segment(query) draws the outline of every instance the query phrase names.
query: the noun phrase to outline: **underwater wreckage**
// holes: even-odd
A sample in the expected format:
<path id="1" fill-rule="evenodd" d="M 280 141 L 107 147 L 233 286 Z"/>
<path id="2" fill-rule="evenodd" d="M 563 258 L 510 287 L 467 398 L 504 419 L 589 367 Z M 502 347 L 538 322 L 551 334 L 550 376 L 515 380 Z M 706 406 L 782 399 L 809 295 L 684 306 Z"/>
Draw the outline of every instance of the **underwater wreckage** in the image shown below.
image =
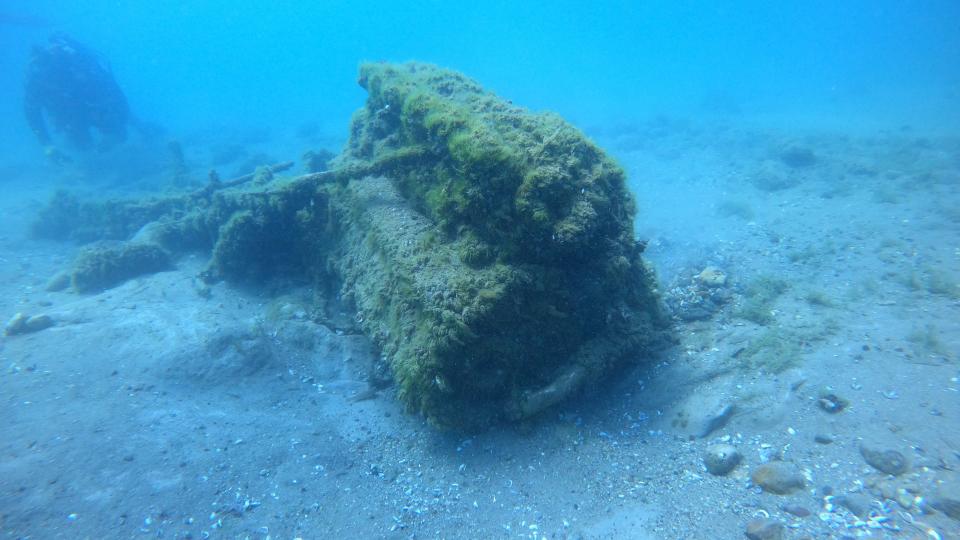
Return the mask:
<path id="1" fill-rule="evenodd" d="M 319 292 L 334 282 L 356 311 L 356 325 L 379 346 L 404 404 L 439 427 L 473 430 L 501 421 L 530 418 L 607 375 L 620 364 L 642 360 L 666 327 L 651 271 L 641 258 L 644 245 L 633 237 L 635 207 L 620 166 L 556 114 L 534 114 L 501 99 L 461 74 L 413 61 L 405 64 L 369 63 L 361 66 L 359 82 L 369 93 L 366 105 L 354 114 L 347 145 L 328 171 L 291 178 L 265 177 L 229 186 L 216 182 L 194 193 L 140 200 L 85 202 L 61 193 L 41 213 L 33 229 L 36 236 L 96 242 L 81 252 L 72 271 L 72 284 L 80 293 L 109 287 L 138 274 L 160 270 L 181 253 L 202 248 L 212 254 L 203 278 L 208 281 L 261 282 L 283 273 L 309 280 Z"/>

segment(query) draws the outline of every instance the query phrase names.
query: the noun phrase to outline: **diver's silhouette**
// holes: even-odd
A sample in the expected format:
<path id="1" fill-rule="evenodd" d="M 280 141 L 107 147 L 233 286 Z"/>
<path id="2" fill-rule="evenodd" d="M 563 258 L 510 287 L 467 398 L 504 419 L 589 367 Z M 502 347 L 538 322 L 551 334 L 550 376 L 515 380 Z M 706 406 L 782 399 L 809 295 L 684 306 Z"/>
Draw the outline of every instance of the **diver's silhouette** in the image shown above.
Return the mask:
<path id="1" fill-rule="evenodd" d="M 47 156 L 56 162 L 62 162 L 68 159 L 54 144 L 47 126 L 47 121 L 78 151 L 88 151 L 96 146 L 98 150 L 107 150 L 126 139 L 128 123 L 132 120 L 127 100 L 114 78 L 108 65 L 93 51 L 64 34 L 58 34 L 50 37 L 47 45 L 34 48 L 27 70 L 25 84 L 25 112 L 29 126 L 43 146 Z"/>

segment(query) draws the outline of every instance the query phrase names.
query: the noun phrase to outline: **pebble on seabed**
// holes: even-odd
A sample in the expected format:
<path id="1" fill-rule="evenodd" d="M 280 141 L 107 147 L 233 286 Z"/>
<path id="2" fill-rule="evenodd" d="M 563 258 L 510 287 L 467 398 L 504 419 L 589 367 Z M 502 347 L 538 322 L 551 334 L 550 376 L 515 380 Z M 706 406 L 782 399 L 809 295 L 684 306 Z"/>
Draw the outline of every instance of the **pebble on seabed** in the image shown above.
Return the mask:
<path id="1" fill-rule="evenodd" d="M 802 518 L 808 517 L 812 513 L 807 508 L 799 505 L 793 504 L 786 504 L 781 506 L 781 510 L 787 513 L 797 517 Z"/>
<path id="2" fill-rule="evenodd" d="M 941 483 L 934 494 L 932 501 L 932 506 L 945 514 L 955 520 L 960 520 L 960 477 L 951 476 Z"/>
<path id="3" fill-rule="evenodd" d="M 752 482 L 767 492 L 780 495 L 788 494 L 805 486 L 805 479 L 796 467 L 788 463 L 775 461 L 759 466 L 752 472 L 751 477 Z"/>
<path id="4" fill-rule="evenodd" d="M 896 450 L 890 449 L 885 449 L 875 444 L 866 441 L 862 441 L 860 447 L 860 454 L 869 465 L 881 472 L 895 476 L 902 474 L 908 470 L 909 465 L 905 456 Z"/>
<path id="5" fill-rule="evenodd" d="M 712 266 L 708 266 L 695 277 L 699 282 L 709 287 L 723 287 L 726 283 L 727 277 L 725 273 L 717 267 Z"/>
<path id="6" fill-rule="evenodd" d="M 837 504 L 845 508 L 860 519 L 865 518 L 867 516 L 870 509 L 870 499 L 865 495 L 856 493 L 852 493 L 833 498 L 833 501 Z"/>
<path id="7" fill-rule="evenodd" d="M 783 538 L 784 525 L 775 520 L 767 518 L 752 519 L 747 525 L 745 533 L 748 538 L 752 540 L 779 540 Z"/>
<path id="8" fill-rule="evenodd" d="M 848 406 L 849 402 L 845 399 L 831 393 L 821 395 L 816 404 L 826 412 L 833 414 L 841 412 Z"/>
<path id="9" fill-rule="evenodd" d="M 734 446 L 727 444 L 715 444 L 707 447 L 703 459 L 704 464 L 708 472 L 719 477 L 725 475 L 731 471 L 739 464 L 742 459 L 742 455 Z"/>

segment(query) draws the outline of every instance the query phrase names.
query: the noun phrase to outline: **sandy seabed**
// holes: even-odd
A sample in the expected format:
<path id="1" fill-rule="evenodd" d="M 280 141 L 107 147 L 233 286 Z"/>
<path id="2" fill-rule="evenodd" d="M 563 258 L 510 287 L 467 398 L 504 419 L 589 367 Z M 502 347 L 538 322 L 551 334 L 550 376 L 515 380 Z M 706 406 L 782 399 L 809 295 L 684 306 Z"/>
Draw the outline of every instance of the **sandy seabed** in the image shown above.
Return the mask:
<path id="1" fill-rule="evenodd" d="M 638 236 L 648 240 L 647 256 L 657 268 L 665 301 L 675 318 L 677 344 L 643 355 L 632 368 L 532 423 L 498 428 L 475 436 L 441 433 L 401 410 L 390 389 L 370 391 L 365 374 L 378 354 L 365 337 L 310 320 L 309 289 L 249 290 L 221 283 L 207 290 L 195 280 L 207 255 L 185 256 L 175 268 L 92 295 L 45 291 L 49 278 L 69 265 L 77 246 L 31 240 L 26 227 L 50 189 L 26 176 L 7 180 L 0 207 L 0 316 L 48 314 L 56 324 L 38 332 L 4 337 L 0 345 L 0 530 L 5 538 L 741 538 L 747 532 L 759 538 L 959 538 L 960 491 L 960 140 L 898 131 L 856 136 L 658 120 L 592 134 L 626 169 L 639 202 Z M 724 475 L 712 474 L 704 463 L 718 443 L 732 446 L 741 461 Z M 791 488 L 781 495 L 770 479 L 772 462 Z M 724 279 L 704 279 L 709 266 Z"/>

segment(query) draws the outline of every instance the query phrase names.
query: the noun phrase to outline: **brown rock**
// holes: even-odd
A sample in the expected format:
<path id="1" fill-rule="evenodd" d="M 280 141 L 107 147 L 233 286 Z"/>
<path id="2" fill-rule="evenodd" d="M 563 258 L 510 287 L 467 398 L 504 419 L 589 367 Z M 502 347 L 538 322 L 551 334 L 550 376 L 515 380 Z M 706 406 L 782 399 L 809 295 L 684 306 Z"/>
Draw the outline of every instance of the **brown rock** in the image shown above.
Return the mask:
<path id="1" fill-rule="evenodd" d="M 723 287 L 726 283 L 727 277 L 725 273 L 718 268 L 713 266 L 707 266 L 701 273 L 696 276 L 696 278 L 699 282 L 708 287 Z"/>
<path id="2" fill-rule="evenodd" d="M 751 479 L 753 483 L 761 487 L 764 491 L 775 494 L 782 495 L 788 494 L 798 489 L 802 489 L 805 485 L 805 481 L 803 476 L 795 466 L 784 462 L 772 462 L 756 468 L 751 475 Z"/>
<path id="3" fill-rule="evenodd" d="M 66 271 L 61 271 L 51 278 L 48 282 L 45 289 L 49 292 L 57 292 L 65 290 L 66 288 L 70 286 L 70 273 Z"/>
<path id="4" fill-rule="evenodd" d="M 840 496 L 834 499 L 836 503 L 850 511 L 851 513 L 860 518 L 864 518 L 869 514 L 871 500 L 866 495 L 854 493 Z"/>
<path id="5" fill-rule="evenodd" d="M 742 456 L 736 448 L 728 444 L 715 444 L 706 449 L 703 459 L 705 467 L 711 474 L 719 476 L 725 475 L 735 468 L 742 460 Z"/>
<path id="6" fill-rule="evenodd" d="M 10 320 L 5 327 L 4 331 L 5 335 L 10 336 L 31 333 L 41 331 L 54 325 L 53 319 L 47 315 L 43 315 L 29 316 L 23 313 L 18 312 Z"/>
<path id="7" fill-rule="evenodd" d="M 28 319 L 29 318 L 26 314 L 18 312 L 9 320 L 5 327 L 5 335 L 10 336 L 23 333 Z"/>
<path id="8" fill-rule="evenodd" d="M 960 520 L 960 478 L 951 478 L 939 485 L 931 500 L 931 506 L 956 520 Z"/>
<path id="9" fill-rule="evenodd" d="M 782 505 L 781 509 L 785 512 L 800 518 L 808 517 L 812 513 L 806 507 L 799 505 L 792 504 Z"/>
<path id="10" fill-rule="evenodd" d="M 891 449 L 887 449 L 869 442 L 863 441 L 860 446 L 860 451 L 861 455 L 868 464 L 881 472 L 895 476 L 899 476 L 909 469 L 909 465 L 906 457 L 898 451 Z"/>
<path id="11" fill-rule="evenodd" d="M 745 534 L 750 540 L 779 540 L 783 539 L 784 525 L 772 519 L 766 518 L 764 519 L 754 519 L 747 523 Z"/>

